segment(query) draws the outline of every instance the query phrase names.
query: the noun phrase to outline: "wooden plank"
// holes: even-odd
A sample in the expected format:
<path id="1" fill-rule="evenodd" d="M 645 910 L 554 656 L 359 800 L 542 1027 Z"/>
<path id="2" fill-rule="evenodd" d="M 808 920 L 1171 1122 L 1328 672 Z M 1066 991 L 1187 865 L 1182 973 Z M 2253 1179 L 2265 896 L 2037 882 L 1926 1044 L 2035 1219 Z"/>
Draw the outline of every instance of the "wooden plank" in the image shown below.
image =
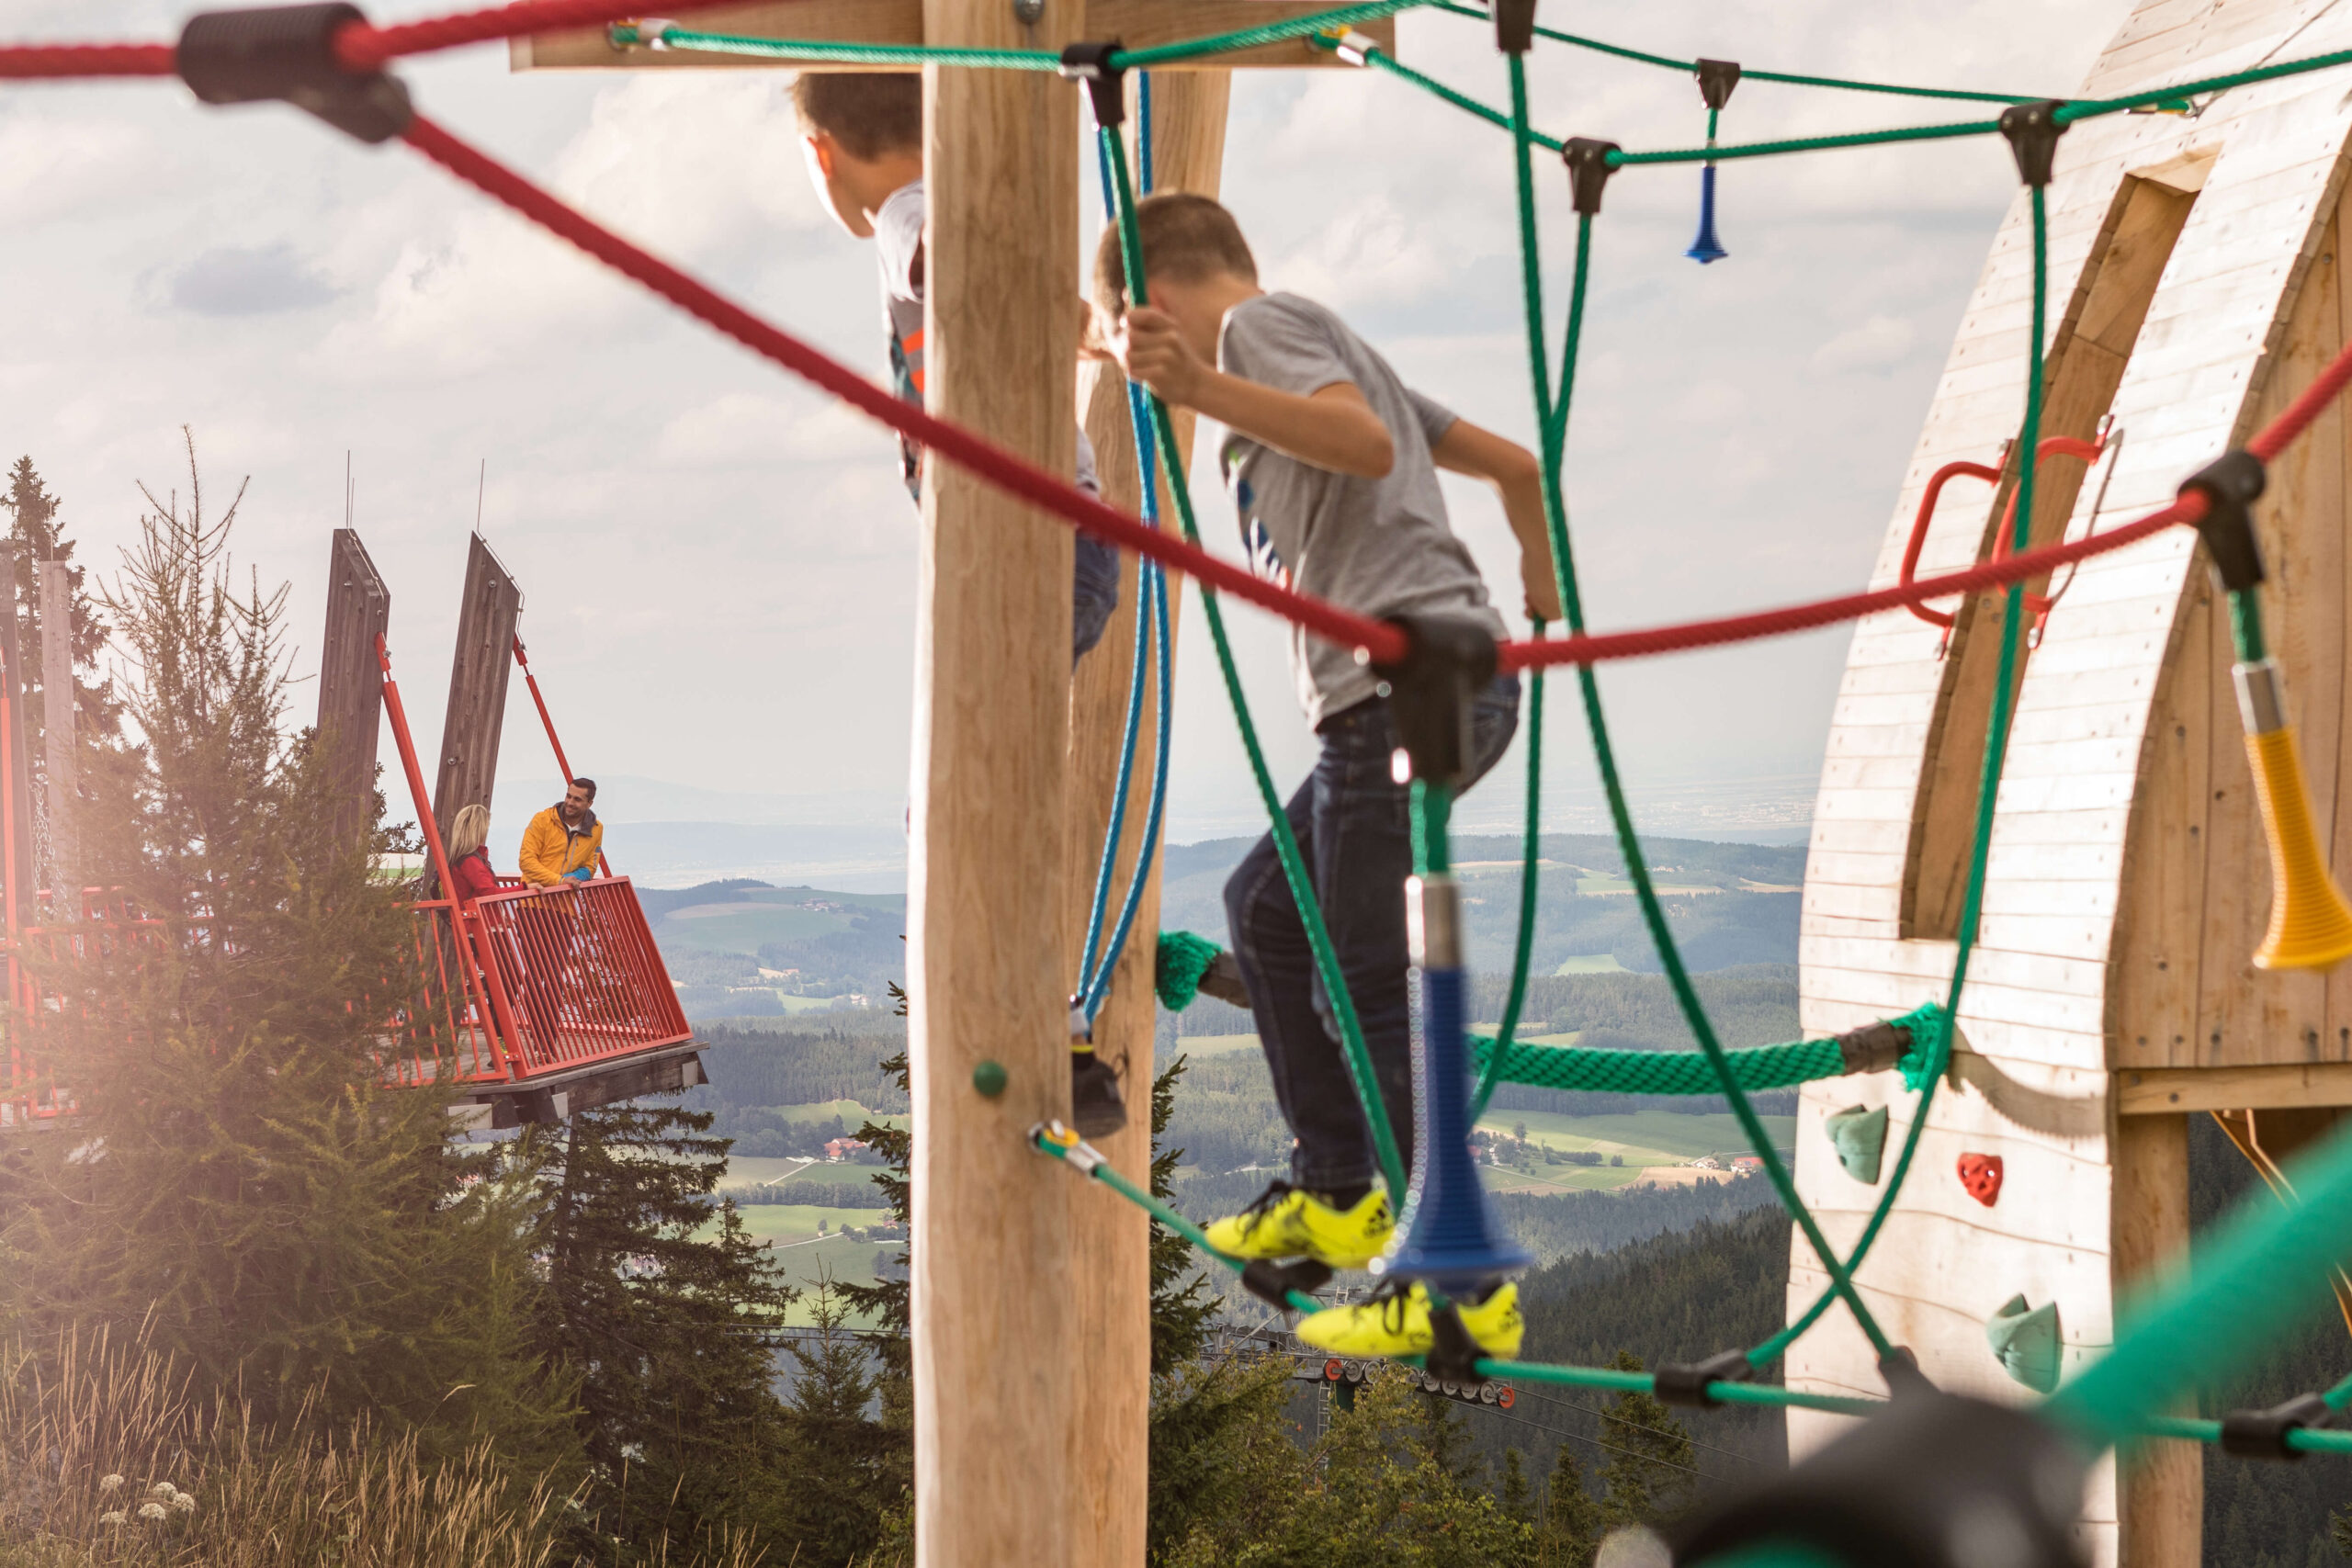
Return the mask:
<path id="1" fill-rule="evenodd" d="M 1088 1390 L 1071 1422 L 1071 1473 L 1080 1489 L 1073 1513 L 1072 1561 L 1113 1568 L 1141 1568 L 1146 1560 L 1150 1364 L 1149 1224 L 1141 1211 L 1107 1194 L 1080 1193 L 1071 1201 L 1072 1256 L 1084 1260 L 1072 1281 L 1074 1312 L 1084 1328 L 1069 1344 L 1071 1385 Z M 1069 972 L 1075 975 L 1113 797 L 1133 665 L 1134 627 L 1141 599 L 1136 557 L 1123 558 L 1119 606 L 1095 651 L 1080 661 L 1072 682 L 1066 873 Z M 1157 1013 L 1155 988 L 1161 860 L 1155 854 L 1131 938 L 1119 957 L 1093 1035 L 1097 1055 L 1121 1074 L 1130 1118 L 1124 1131 L 1095 1142 L 1118 1170 L 1141 1175 L 1150 1164 L 1149 1114 Z M 1169 75 L 1153 84 L 1153 188 L 1216 195 L 1220 183 L 1231 79 L 1228 73 L 1203 71 Z M 1114 367 L 1091 363 L 1079 373 L 1079 397 L 1106 501 L 1131 513 L 1138 510 L 1140 491 L 1125 380 Z M 1142 735 L 1127 802 L 1126 846 L 1117 863 L 1106 923 L 1114 917 L 1146 843 L 1157 676 L 1148 664 Z M 1188 472 L 1193 421 L 1187 412 L 1177 419 L 1181 471 Z M 1181 614 L 1181 576 L 1167 584 L 1171 621 Z"/>
<path id="2" fill-rule="evenodd" d="M 470 537 L 433 803 L 435 822 L 446 840 L 458 810 L 470 804 L 489 805 L 494 785 L 515 629 L 521 605 L 520 589 L 483 539 L 477 534 Z"/>
<path id="3" fill-rule="evenodd" d="M 1026 1145 L 1033 1123 L 1069 1116 L 1063 837 L 1069 733 L 1071 536 L 1068 529 L 950 464 L 930 464 L 923 482 L 909 879 L 910 1056 L 913 1110 L 915 1527 L 925 1568 L 989 1568 L 1012 1562 L 1076 1568 L 1080 1485 L 1072 1472 L 1077 1404 L 1067 1349 L 1082 1331 L 1071 1307 L 1073 1281 L 1097 1260 L 1071 1255 L 1070 1206 L 1102 1197 Z M 929 67 L 923 72 L 928 210 L 927 408 L 1054 473 L 1071 472 L 1075 456 L 1073 259 L 1078 251 L 1077 95 L 1038 73 Z M 1071 0 L 1048 0 L 1033 28 L 996 0 L 925 0 L 925 36 L 944 45 L 1058 47 L 1076 34 L 1080 13 Z M 986 1060 L 1003 1066 L 1007 1086 L 992 1098 L 976 1090 L 972 1073 Z"/>
<path id="4" fill-rule="evenodd" d="M 2125 1069 L 2116 1072 L 2119 1113 L 2132 1117 L 2240 1109 L 2264 1110 L 2352 1104 L 2352 1061 L 2334 1060 L 2299 1064 Z"/>
<path id="5" fill-rule="evenodd" d="M 40 623 L 44 764 L 49 886 L 59 896 L 61 910 L 75 910 L 68 895 L 78 886 L 79 860 L 76 827 L 78 813 L 77 708 L 72 640 L 72 569 L 62 560 L 35 561 Z"/>
<path id="6" fill-rule="evenodd" d="M 389 627 L 389 592 L 355 530 L 338 527 L 332 535 L 325 621 L 321 650 L 316 729 L 333 781 L 340 831 L 354 835 L 365 829 L 372 806 L 380 727 L 381 682 L 375 645 Z"/>
<path id="7" fill-rule="evenodd" d="M 697 14 L 684 24 L 698 31 L 765 39 L 914 47 L 937 35 L 935 18 L 926 33 L 926 0 L 764 0 Z M 1073 13 L 1068 39 L 1117 39 L 1135 50 L 1170 44 L 1313 14 L 1330 6 L 1296 0 L 1064 0 Z M 693 51 L 615 47 L 603 28 L 561 29 L 516 39 L 510 42 L 510 68 L 515 71 L 559 69 L 656 70 L 695 69 L 876 70 L 917 69 L 789 61 Z M 1357 69 L 1303 39 L 1155 66 L 1153 71 L 1222 70 L 1237 67 L 1348 71 Z M 1385 52 L 1396 57 L 1394 17 L 1360 23 L 1356 30 L 1378 41 Z M 1015 27 L 1001 49 L 1044 49 L 1043 30 Z"/>

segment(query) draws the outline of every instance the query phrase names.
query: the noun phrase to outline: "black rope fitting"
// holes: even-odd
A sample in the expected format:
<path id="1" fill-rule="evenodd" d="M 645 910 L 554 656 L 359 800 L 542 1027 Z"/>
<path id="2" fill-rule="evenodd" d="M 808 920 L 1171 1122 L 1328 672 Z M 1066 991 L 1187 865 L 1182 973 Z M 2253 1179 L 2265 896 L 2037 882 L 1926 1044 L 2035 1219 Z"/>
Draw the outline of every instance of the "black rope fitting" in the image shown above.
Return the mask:
<path id="1" fill-rule="evenodd" d="M 1737 62 L 1719 60 L 1702 59 L 1695 61 L 1695 74 L 1705 106 L 1712 111 L 1720 111 L 1725 107 L 1741 77 L 1741 67 Z"/>
<path id="2" fill-rule="evenodd" d="M 2078 1568 L 2072 1536 L 2089 1459 L 2055 1427 L 2026 1411 L 1935 1391 L 1901 1398 L 1775 1480 L 1745 1489 L 1673 1533 L 1675 1562 L 1706 1562 L 1767 1541 L 1846 1564 L 1903 1564 L 1906 1568 L 1972 1568 L 1996 1560 L 2006 1568 Z"/>
<path id="3" fill-rule="evenodd" d="M 1756 1370 L 1745 1352 L 1734 1348 L 1696 1363 L 1668 1363 L 1658 1366 L 1654 1375 L 1654 1396 L 1667 1404 L 1698 1408 L 1711 1407 L 1718 1404 L 1710 1392 L 1713 1385 L 1721 1382 L 1739 1382 L 1750 1380 Z"/>
<path id="4" fill-rule="evenodd" d="M 2051 99 L 2013 105 L 2003 111 L 1998 119 L 1999 131 L 2009 141 L 2021 178 L 2030 187 L 2046 187 L 2052 181 L 2056 142 L 2067 127 L 2054 117 L 2064 101 Z"/>
<path id="5" fill-rule="evenodd" d="M 1476 1367 L 1484 1354 L 1462 1322 L 1456 1306 L 1450 1303 L 1430 1314 L 1434 1344 L 1424 1359 L 1425 1371 L 1442 1380 L 1474 1385 L 1483 1380 Z"/>
<path id="6" fill-rule="evenodd" d="M 1621 150 L 1618 143 L 1591 138 L 1571 138 L 1565 144 L 1561 154 L 1569 173 L 1574 209 L 1581 216 L 1591 217 L 1600 213 L 1604 187 L 1614 168 L 1609 162 L 1609 155 Z"/>
<path id="7" fill-rule="evenodd" d="M 1849 1075 L 1883 1071 L 1892 1067 L 1913 1048 L 1913 1039 L 1909 1029 L 1883 1020 L 1834 1036 L 1841 1054 L 1844 1072 Z"/>
<path id="8" fill-rule="evenodd" d="M 2221 1421 L 2220 1446 L 2225 1453 L 2243 1458 L 2293 1461 L 2305 1458 L 2302 1450 L 2288 1446 L 2287 1435 L 2294 1429 L 2324 1427 L 2332 1424 L 2336 1414 L 2317 1393 L 2305 1393 L 2267 1409 L 2240 1409 L 2225 1415 Z"/>
<path id="9" fill-rule="evenodd" d="M 1329 1283 L 1333 1272 L 1328 1266 L 1310 1258 L 1299 1258 L 1284 1264 L 1263 1258 L 1250 1261 L 1240 1276 L 1246 1291 L 1283 1313 L 1294 1310 L 1290 1296 L 1293 1292 L 1310 1295 Z"/>
<path id="10" fill-rule="evenodd" d="M 2206 514 L 2196 525 L 2207 547 L 2213 574 L 2226 590 L 2241 592 L 2261 584 L 2266 576 L 2250 506 L 2267 489 L 2267 471 L 2261 458 L 2243 448 L 2229 452 L 2182 483 L 2180 496 L 2196 491 L 2207 499 Z"/>
<path id="11" fill-rule="evenodd" d="M 1124 47 L 1118 40 L 1077 42 L 1069 44 L 1062 51 L 1058 73 L 1066 79 L 1083 82 L 1088 88 L 1097 126 L 1106 130 L 1116 130 L 1125 120 L 1125 67 L 1114 63 L 1114 57 Z"/>
<path id="12" fill-rule="evenodd" d="M 189 18 L 176 46 L 177 73 L 199 100 L 211 106 L 280 100 L 309 112 L 365 143 L 379 143 L 402 134 L 414 117 L 412 104 L 403 84 L 379 70 L 356 73 L 344 66 L 334 53 L 334 39 L 346 25 L 366 20 L 355 5 L 334 2 L 207 13 Z"/>
<path id="13" fill-rule="evenodd" d="M 1493 0 L 1492 7 L 1498 48 L 1502 52 L 1511 55 L 1524 55 L 1533 47 L 1536 0 Z"/>
<path id="14" fill-rule="evenodd" d="M 1473 700 L 1498 670 L 1498 647 L 1486 626 L 1458 616 L 1399 616 L 1393 622 L 1407 633 L 1408 649 L 1400 663 L 1373 667 L 1389 687 L 1390 708 L 1398 739 L 1398 751 L 1410 768 L 1401 778 L 1455 787 L 1468 782 L 1473 749 Z"/>

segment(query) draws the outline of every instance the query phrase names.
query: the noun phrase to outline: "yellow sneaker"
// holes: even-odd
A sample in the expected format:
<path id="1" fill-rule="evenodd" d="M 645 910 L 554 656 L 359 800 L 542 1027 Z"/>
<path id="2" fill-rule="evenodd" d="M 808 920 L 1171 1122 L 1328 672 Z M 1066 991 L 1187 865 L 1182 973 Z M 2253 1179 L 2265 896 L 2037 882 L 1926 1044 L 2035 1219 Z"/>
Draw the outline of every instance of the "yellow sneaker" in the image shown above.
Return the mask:
<path id="1" fill-rule="evenodd" d="M 1385 1191 L 1376 1186 L 1350 1209 L 1340 1210 L 1308 1192 L 1278 1179 L 1242 1213 L 1209 1223 L 1204 1229 L 1212 1247 L 1232 1258 L 1276 1259 L 1307 1256 L 1334 1269 L 1362 1269 L 1385 1251 L 1395 1227 Z"/>
<path id="2" fill-rule="evenodd" d="M 1416 1282 L 1408 1288 L 1385 1291 L 1364 1304 L 1330 1308 L 1306 1316 L 1295 1326 L 1296 1337 L 1306 1344 L 1338 1355 L 1401 1357 L 1429 1353 L 1436 1343 L 1426 1287 Z M 1492 1292 L 1482 1303 L 1455 1302 L 1464 1328 L 1485 1355 L 1506 1359 L 1517 1357 L 1523 1338 L 1523 1319 L 1518 1308 L 1516 1284 L 1506 1282 Z"/>

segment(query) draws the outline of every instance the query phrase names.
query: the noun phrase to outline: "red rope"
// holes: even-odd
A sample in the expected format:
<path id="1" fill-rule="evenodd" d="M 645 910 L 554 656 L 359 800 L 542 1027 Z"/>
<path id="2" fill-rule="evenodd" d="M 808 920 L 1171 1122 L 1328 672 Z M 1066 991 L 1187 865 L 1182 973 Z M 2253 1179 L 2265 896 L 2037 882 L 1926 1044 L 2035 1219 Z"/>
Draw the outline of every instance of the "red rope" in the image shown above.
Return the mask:
<path id="1" fill-rule="evenodd" d="M 335 53 L 345 67 L 356 72 L 371 72 L 401 56 L 562 28 L 598 26 L 633 19 L 655 12 L 667 17 L 737 3 L 741 0 L 661 0 L 649 7 L 648 0 L 518 0 L 514 4 L 380 28 L 362 22 L 348 25 L 335 37 Z"/>
<path id="2" fill-rule="evenodd" d="M 1500 648 L 1500 668 L 1511 670 L 1564 664 L 1586 664 L 1703 648 L 1801 631 L 1918 604 L 1927 599 L 2004 585 L 2132 544 L 2174 525 L 2199 521 L 2205 514 L 2203 496 L 2192 494 L 2156 513 L 2106 533 L 1984 563 L 1964 570 L 1871 592 L 1736 616 L 1612 634 L 1593 634 L 1554 640 L 1509 642 Z"/>
<path id="3" fill-rule="evenodd" d="M 1000 489 L 1095 536 L 1179 570 L 1205 584 L 1250 601 L 1340 646 L 1365 649 L 1379 662 L 1400 660 L 1408 650 L 1405 635 L 1398 628 L 1258 579 L 1245 570 L 1167 535 L 1077 490 L 1067 478 L 1057 477 L 888 392 L 822 353 L 770 325 L 677 269 L 628 243 L 419 115 L 404 134 L 410 143 L 474 186 L 770 360 L 815 384 Z"/>
<path id="4" fill-rule="evenodd" d="M 85 45 L 27 45 L 0 47 L 0 79 L 59 79 L 171 76 L 176 73 L 175 51 L 171 44 L 88 44 Z"/>

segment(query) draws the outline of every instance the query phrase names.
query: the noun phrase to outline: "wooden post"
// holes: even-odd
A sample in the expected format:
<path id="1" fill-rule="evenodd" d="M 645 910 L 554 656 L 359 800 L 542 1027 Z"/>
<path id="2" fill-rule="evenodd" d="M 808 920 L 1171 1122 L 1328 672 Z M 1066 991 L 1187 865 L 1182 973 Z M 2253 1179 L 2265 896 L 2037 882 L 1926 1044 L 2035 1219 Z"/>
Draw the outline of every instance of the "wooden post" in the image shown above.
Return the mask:
<path id="1" fill-rule="evenodd" d="M 72 648 L 72 590 L 69 566 L 62 560 L 36 561 L 43 667 L 44 750 L 51 886 L 60 900 L 61 913 L 79 913 L 70 897 L 78 860 L 74 828 L 77 777 L 75 693 Z"/>
<path id="2" fill-rule="evenodd" d="M 1072 1565 L 1069 1423 L 1092 1392 L 1074 1377 L 1071 1279 L 1094 1260 L 1071 1258 L 1066 1215 L 1080 1193 L 1071 1173 L 1027 1145 L 1034 1122 L 1069 1115 L 1061 855 L 1069 699 L 1072 539 L 1067 528 L 935 458 L 927 468 L 919 591 L 909 916 L 915 1252 L 912 1303 L 918 1561 L 927 1568 Z M 1077 88 L 1036 73 L 932 67 L 924 69 L 928 199 L 927 400 L 932 410 L 1061 473 L 1075 462 Z M 1036 23 L 1022 25 L 1010 0 L 924 0 L 925 34 L 944 44 L 1057 49 L 1071 39 L 1076 0 L 1047 0 Z M 972 1071 L 984 1059 L 1001 1063 L 1008 1078 L 993 1098 L 975 1088 Z"/>
<path id="3" fill-rule="evenodd" d="M 356 531 L 340 527 L 333 533 L 324 633 L 322 643 L 317 727 L 320 744 L 327 748 L 345 832 L 357 833 L 366 826 L 374 785 L 380 724 L 380 681 L 375 651 L 377 640 L 388 632 L 389 593 Z"/>
<path id="4" fill-rule="evenodd" d="M 2144 1285 L 2166 1269 L 2186 1265 L 2189 1240 L 2188 1117 L 2180 1114 L 2119 1116 L 2110 1153 L 2114 1178 L 2109 1225 L 2113 1276 L 2119 1290 Z M 2118 1460 L 2119 1568 L 2196 1568 L 2200 1557 L 2204 1452 L 2202 1446 L 2176 1441 L 2143 1444 L 2130 1458 Z M 2194 1416 L 2196 1401 L 2185 1400 L 2175 1413 Z"/>
<path id="5" fill-rule="evenodd" d="M 1145 1559 L 1149 1368 L 1148 1222 L 1141 1212 L 1104 1192 L 1074 1196 L 1070 1227 L 1073 1256 L 1088 1261 L 1071 1285 L 1082 1331 L 1072 1338 L 1073 1381 L 1089 1392 L 1072 1425 L 1073 1471 L 1081 1487 L 1073 1507 L 1073 1560 L 1104 1568 L 1140 1568 Z M 1136 557 L 1124 558 L 1119 606 L 1096 650 L 1080 663 L 1071 691 L 1070 793 L 1065 851 L 1070 914 L 1068 973 L 1074 976 L 1115 784 L 1140 594 Z M 1094 1029 L 1097 1053 L 1122 1075 L 1130 1119 L 1124 1132 L 1095 1142 L 1119 1171 L 1143 1180 L 1150 1159 L 1149 1103 L 1157 1008 L 1153 992 L 1161 869 L 1156 855 L 1135 926 Z M 1154 78 L 1154 188 L 1216 194 L 1219 185 L 1230 81 L 1227 72 L 1193 72 Z M 1080 400 L 1106 500 L 1125 511 L 1139 507 L 1139 489 L 1125 382 L 1115 367 L 1089 364 L 1079 375 Z M 1145 726 L 1128 800 L 1127 838 L 1114 881 L 1113 915 L 1139 854 L 1151 784 L 1151 725 L 1158 697 L 1154 677 L 1145 694 Z M 1180 468 L 1191 451 L 1192 418 L 1179 414 Z M 1171 623 L 1178 608 L 1179 578 L 1169 582 Z M 1168 529 L 1178 527 L 1161 488 Z"/>
<path id="6" fill-rule="evenodd" d="M 24 714 L 28 693 L 17 602 L 16 556 L 13 547 L 0 544 L 0 674 L 8 702 L 9 780 L 13 818 L 14 863 L 9 868 L 9 891 L 17 902 L 16 917 L 28 922 L 33 918 L 32 900 L 36 887 L 33 846 L 30 771 Z"/>
<path id="7" fill-rule="evenodd" d="M 457 812 L 468 804 L 489 805 L 494 783 L 514 640 L 521 600 L 517 586 L 483 539 L 477 534 L 471 539 L 440 750 L 441 759 L 433 802 L 434 817 L 446 840 Z"/>

